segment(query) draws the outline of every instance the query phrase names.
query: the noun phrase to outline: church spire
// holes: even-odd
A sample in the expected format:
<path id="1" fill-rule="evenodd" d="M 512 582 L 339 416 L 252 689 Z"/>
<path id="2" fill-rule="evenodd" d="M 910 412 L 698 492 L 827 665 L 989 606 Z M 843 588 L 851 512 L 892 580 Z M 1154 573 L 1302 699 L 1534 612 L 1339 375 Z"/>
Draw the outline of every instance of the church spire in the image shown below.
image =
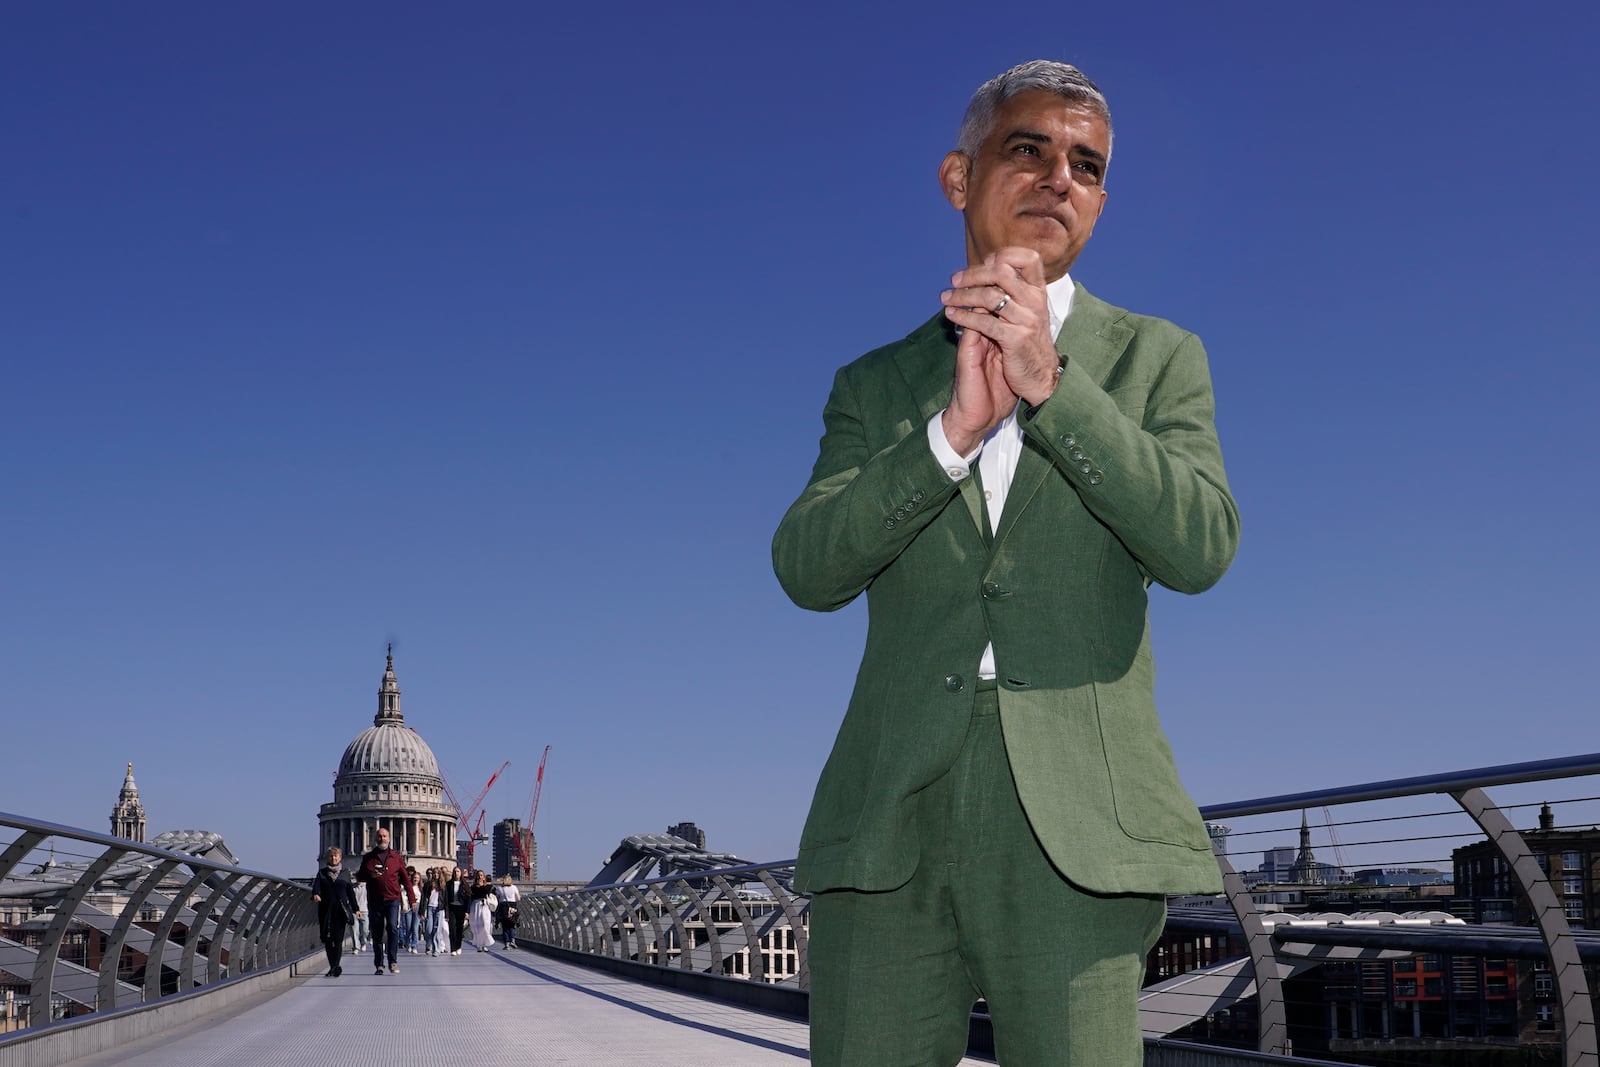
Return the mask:
<path id="1" fill-rule="evenodd" d="M 134 779 L 131 762 L 129 762 L 119 796 L 110 818 L 111 834 L 141 843 L 146 840 L 146 813 L 138 794 L 138 788 Z"/>
<path id="2" fill-rule="evenodd" d="M 387 648 L 387 662 L 379 693 L 378 711 L 374 718 L 374 726 L 390 723 L 403 726 L 404 721 L 400 706 L 400 692 L 393 666 L 392 643 Z"/>
<path id="3" fill-rule="evenodd" d="M 1323 884 L 1321 865 L 1317 861 L 1312 850 L 1309 826 L 1306 812 L 1302 808 L 1302 824 L 1300 829 L 1299 852 L 1295 862 L 1294 871 L 1295 880 L 1302 884 Z"/>

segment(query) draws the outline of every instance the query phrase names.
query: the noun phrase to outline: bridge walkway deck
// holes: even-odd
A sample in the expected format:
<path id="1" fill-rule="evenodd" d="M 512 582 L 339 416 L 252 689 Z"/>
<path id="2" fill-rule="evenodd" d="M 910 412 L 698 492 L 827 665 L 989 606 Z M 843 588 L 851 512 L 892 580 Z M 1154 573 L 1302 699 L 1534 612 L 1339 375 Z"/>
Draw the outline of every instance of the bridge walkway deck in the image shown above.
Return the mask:
<path id="1" fill-rule="evenodd" d="M 319 960 L 301 966 L 312 974 L 283 992 L 108 1053 L 73 1061 L 72 1067 L 280 1067 L 391 1067 L 395 1064 L 538 1065 L 705 1067 L 709 1064 L 737 1064 L 743 1067 L 788 1067 L 809 1060 L 806 1024 L 545 958 L 523 950 L 476 953 L 469 948 L 459 957 L 402 956 L 398 975 L 374 975 L 371 955 L 345 955 L 343 977 L 324 978 Z M 968 1058 L 962 1063 L 977 1066 L 987 1061 Z"/>

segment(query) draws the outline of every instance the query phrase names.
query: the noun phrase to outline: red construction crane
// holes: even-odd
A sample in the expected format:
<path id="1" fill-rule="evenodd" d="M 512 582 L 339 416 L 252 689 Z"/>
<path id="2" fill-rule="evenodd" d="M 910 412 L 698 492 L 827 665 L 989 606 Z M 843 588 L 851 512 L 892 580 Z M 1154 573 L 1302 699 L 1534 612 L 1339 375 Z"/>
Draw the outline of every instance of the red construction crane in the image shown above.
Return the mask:
<path id="1" fill-rule="evenodd" d="M 475 865 L 474 856 L 476 843 L 489 839 L 483 832 L 483 824 L 486 817 L 486 812 L 480 812 L 476 826 L 468 835 L 465 841 L 465 850 L 468 869 L 473 869 Z"/>
<path id="2" fill-rule="evenodd" d="M 505 761 L 490 777 L 479 793 L 469 806 L 463 807 L 446 781 L 445 791 L 451 802 L 458 809 L 458 831 L 466 831 L 465 842 L 467 855 L 470 866 L 475 840 L 481 839 L 482 817 L 474 830 L 468 830 L 473 814 L 480 814 L 480 809 L 490 789 L 503 771 L 509 766 L 509 761 Z M 458 837 L 458 849 L 463 841 Z"/>
<path id="3" fill-rule="evenodd" d="M 540 799 L 544 772 L 551 746 L 546 744 L 538 769 L 532 795 L 530 814 L 525 828 L 526 834 L 519 834 L 515 836 L 517 852 L 521 868 L 525 876 L 534 870 L 528 850 L 528 843 L 533 840 L 533 830 Z"/>

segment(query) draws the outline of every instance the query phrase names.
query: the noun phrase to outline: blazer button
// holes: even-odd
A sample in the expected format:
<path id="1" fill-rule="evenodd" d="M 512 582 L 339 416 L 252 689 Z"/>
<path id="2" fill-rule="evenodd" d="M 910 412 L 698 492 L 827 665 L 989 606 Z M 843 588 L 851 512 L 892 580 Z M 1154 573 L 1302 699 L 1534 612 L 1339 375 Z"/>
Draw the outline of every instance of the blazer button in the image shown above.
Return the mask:
<path id="1" fill-rule="evenodd" d="M 1093 469 L 1092 464 L 1086 461 L 1080 464 L 1078 468 L 1082 474 L 1087 475 L 1091 473 Z"/>
<path id="2" fill-rule="evenodd" d="M 955 693 L 959 692 L 963 689 L 964 681 L 961 675 L 957 674 L 950 674 L 945 677 L 944 681 L 945 687 L 948 692 Z"/>
<path id="3" fill-rule="evenodd" d="M 1063 446 L 1070 448 L 1076 444 L 1076 440 L 1074 435 L 1070 433 L 1066 433 L 1061 435 L 1059 439 Z"/>
<path id="4" fill-rule="evenodd" d="M 1080 448 L 1072 447 L 1068 453 L 1070 458 L 1075 462 L 1083 461 L 1086 457 L 1084 452 Z"/>
<path id="5" fill-rule="evenodd" d="M 1092 485 L 1099 485 L 1103 480 L 1103 474 L 1100 470 L 1096 469 L 1089 472 L 1086 480 Z"/>
<path id="6" fill-rule="evenodd" d="M 891 517 L 884 520 L 884 528 L 893 530 L 897 524 L 897 520 Z"/>
<path id="7" fill-rule="evenodd" d="M 914 492 L 911 499 L 913 504 L 921 503 L 925 498 L 925 492 L 919 489 Z"/>

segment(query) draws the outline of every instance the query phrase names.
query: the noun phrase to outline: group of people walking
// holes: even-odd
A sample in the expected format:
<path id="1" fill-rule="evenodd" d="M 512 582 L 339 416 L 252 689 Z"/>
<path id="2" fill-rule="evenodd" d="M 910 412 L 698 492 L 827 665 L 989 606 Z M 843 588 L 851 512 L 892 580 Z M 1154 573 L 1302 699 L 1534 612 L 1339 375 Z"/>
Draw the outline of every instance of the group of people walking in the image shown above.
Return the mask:
<path id="1" fill-rule="evenodd" d="M 440 867 L 430 868 L 420 877 L 389 844 L 387 830 L 378 830 L 378 845 L 366 854 L 355 871 L 345 869 L 341 848 L 329 846 L 312 886 L 312 899 L 317 906 L 320 934 L 330 965 L 326 977 L 339 977 L 346 936 L 350 937 L 354 954 L 367 948 L 369 930 L 376 975 L 398 973 L 397 954 L 460 955 L 467 944 L 483 953 L 494 947 L 497 926 L 505 949 L 514 948 L 520 908 L 520 891 L 508 876 L 493 884 L 486 871 Z"/>

